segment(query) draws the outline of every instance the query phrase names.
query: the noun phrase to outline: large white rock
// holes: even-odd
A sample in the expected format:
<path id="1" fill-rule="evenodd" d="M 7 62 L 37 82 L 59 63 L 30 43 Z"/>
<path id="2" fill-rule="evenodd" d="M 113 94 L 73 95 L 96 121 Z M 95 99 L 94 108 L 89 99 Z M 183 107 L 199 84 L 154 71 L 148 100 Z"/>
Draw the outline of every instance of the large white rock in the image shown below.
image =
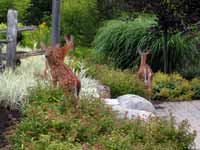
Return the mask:
<path id="1" fill-rule="evenodd" d="M 116 99 L 103 99 L 105 103 L 106 104 L 111 106 L 118 105 L 120 104 L 118 100 Z"/>
<path id="2" fill-rule="evenodd" d="M 126 95 L 124 95 L 117 98 L 120 106 L 125 109 L 137 110 L 141 110 L 149 112 L 153 112 L 152 113 L 156 110 L 155 109 L 151 102 L 150 102 L 144 98 L 136 95 L 128 94 Z"/>
<path id="3" fill-rule="evenodd" d="M 113 111 L 116 111 L 118 115 L 119 118 L 135 119 L 137 119 L 138 118 L 145 121 L 148 121 L 149 118 L 154 117 L 156 116 L 151 112 L 149 112 L 141 110 L 127 109 L 122 107 L 118 105 L 114 105 L 116 106 L 112 106 Z"/>

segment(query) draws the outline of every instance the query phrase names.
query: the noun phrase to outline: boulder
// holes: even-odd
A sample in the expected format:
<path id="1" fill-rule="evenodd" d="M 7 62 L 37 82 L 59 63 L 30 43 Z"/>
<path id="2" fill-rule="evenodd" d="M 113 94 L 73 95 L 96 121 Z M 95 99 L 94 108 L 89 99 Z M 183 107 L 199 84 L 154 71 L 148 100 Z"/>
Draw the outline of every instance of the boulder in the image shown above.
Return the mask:
<path id="1" fill-rule="evenodd" d="M 127 109 L 122 107 L 118 105 L 114 105 L 116 106 L 112 106 L 113 111 L 116 111 L 118 115 L 119 118 L 135 119 L 140 119 L 146 121 L 148 121 L 149 118 L 154 117 L 156 116 L 151 112 L 149 112 L 141 110 Z"/>
<path id="2" fill-rule="evenodd" d="M 117 98 L 118 101 L 120 106 L 125 109 L 136 110 L 141 110 L 149 112 L 153 112 L 152 113 L 156 110 L 155 109 L 152 103 L 147 100 L 144 98 L 136 95 L 128 94 L 126 95 L 124 95 Z"/>
<path id="3" fill-rule="evenodd" d="M 106 104 L 112 106 L 119 105 L 120 104 L 118 100 L 116 99 L 110 99 L 106 98 L 108 99 L 103 99 L 105 103 Z"/>

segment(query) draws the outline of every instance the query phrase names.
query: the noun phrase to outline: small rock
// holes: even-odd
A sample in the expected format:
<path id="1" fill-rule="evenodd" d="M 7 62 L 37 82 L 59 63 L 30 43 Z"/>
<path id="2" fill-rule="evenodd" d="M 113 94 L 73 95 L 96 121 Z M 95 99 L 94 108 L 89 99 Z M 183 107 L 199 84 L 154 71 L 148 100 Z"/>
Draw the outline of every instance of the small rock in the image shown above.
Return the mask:
<path id="1" fill-rule="evenodd" d="M 111 98 L 111 92 L 109 87 L 104 85 L 102 85 L 99 81 L 98 87 L 97 85 L 97 90 L 99 94 L 101 99 L 107 98 Z"/>
<path id="2" fill-rule="evenodd" d="M 126 109 L 137 110 L 141 110 L 149 112 L 153 112 L 152 113 L 156 110 L 155 109 L 152 103 L 147 100 L 144 98 L 136 95 L 128 94 L 127 95 L 121 96 L 117 98 L 120 104 L 120 106 Z"/>

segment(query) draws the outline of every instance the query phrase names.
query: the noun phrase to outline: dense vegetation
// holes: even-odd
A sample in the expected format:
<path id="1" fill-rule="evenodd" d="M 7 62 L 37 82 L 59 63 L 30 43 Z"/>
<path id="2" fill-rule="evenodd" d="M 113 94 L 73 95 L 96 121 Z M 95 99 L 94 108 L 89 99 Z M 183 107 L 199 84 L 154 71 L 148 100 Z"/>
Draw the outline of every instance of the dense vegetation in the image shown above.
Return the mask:
<path id="1" fill-rule="evenodd" d="M 154 100 L 165 101 L 180 101 L 185 100 L 200 99 L 200 43 L 199 45 L 200 35 L 198 21 L 200 19 L 199 10 L 200 2 L 197 0 L 183 0 L 180 4 L 179 0 L 101 0 L 63 0 L 61 10 L 61 40 L 67 34 L 71 34 L 75 36 L 76 51 L 71 52 L 65 62 L 72 68 L 81 81 L 82 87 L 80 95 L 80 106 L 79 110 L 75 112 L 69 102 L 65 108 L 63 104 L 64 97 L 61 89 L 54 89 L 50 87 L 50 80 L 44 80 L 42 75 L 45 59 L 41 57 L 22 60 L 22 65 L 13 72 L 8 70 L 0 74 L 0 106 L 13 109 L 20 109 L 22 113 L 21 122 L 14 127 L 8 130 L 5 134 L 11 143 L 12 150 L 67 150 L 91 149 L 94 150 L 101 149 L 122 150 L 137 149 L 145 150 L 149 149 L 164 150 L 188 150 L 192 148 L 195 135 L 190 132 L 188 124 L 183 121 L 178 127 L 173 120 L 164 120 L 157 118 L 151 118 L 147 122 L 137 119 L 133 120 L 119 119 L 116 114 L 101 101 L 97 89 L 98 84 L 101 83 L 110 87 L 112 99 L 125 94 L 134 94 Z M 40 41 L 50 45 L 51 27 L 51 18 L 52 0 L 0 0 L 0 29 L 6 28 L 6 15 L 8 8 L 13 8 L 18 10 L 19 14 L 19 26 L 32 24 L 38 26 L 38 30 L 34 31 L 23 32 L 21 41 L 19 42 L 18 50 L 29 51 L 40 48 Z M 150 96 L 142 81 L 138 79 L 137 72 L 140 59 L 138 49 L 145 51 L 152 50 L 148 58 L 148 62 L 155 73 L 154 74 L 152 92 Z M 6 39 L 5 35 L 0 35 L 0 39 Z M 5 52 L 5 46 L 2 51 Z M 162 73 L 166 72 L 171 74 Z"/>
<path id="2" fill-rule="evenodd" d="M 23 113 L 23 118 L 21 122 L 17 127 L 17 130 L 11 130 L 8 134 L 13 146 L 12 147 L 13 150 L 28 150 L 32 149 L 43 150 L 81 150 L 85 148 L 89 149 L 114 150 L 126 150 L 130 149 L 135 150 L 141 149 L 142 150 L 148 149 L 165 150 L 189 150 L 193 144 L 194 134 L 188 133 L 188 126 L 186 122 L 183 122 L 177 129 L 173 124 L 173 120 L 167 121 L 156 118 L 146 122 L 139 120 L 130 121 L 117 119 L 114 114 L 110 110 L 110 108 L 106 107 L 101 101 L 95 100 L 81 99 L 79 112 L 74 113 L 73 109 L 69 103 L 65 109 L 62 105 L 62 93 L 59 89 L 55 90 L 52 90 L 48 88 L 43 88 L 37 87 L 37 89 L 31 94 L 30 101 Z"/>

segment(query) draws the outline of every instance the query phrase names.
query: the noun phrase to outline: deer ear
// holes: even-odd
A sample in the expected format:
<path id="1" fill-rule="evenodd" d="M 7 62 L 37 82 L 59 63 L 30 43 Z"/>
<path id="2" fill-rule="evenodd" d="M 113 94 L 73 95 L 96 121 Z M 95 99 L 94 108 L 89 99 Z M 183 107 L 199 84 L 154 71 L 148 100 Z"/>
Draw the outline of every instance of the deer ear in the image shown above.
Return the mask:
<path id="1" fill-rule="evenodd" d="M 151 52 L 151 50 L 149 50 L 144 54 L 149 55 Z"/>
<path id="2" fill-rule="evenodd" d="M 72 35 L 68 35 L 64 37 L 67 44 L 69 43 L 73 43 L 73 39 L 74 39 Z"/>
<path id="3" fill-rule="evenodd" d="M 47 46 L 42 42 L 40 44 L 41 49 L 45 51 L 47 50 Z"/>
<path id="4" fill-rule="evenodd" d="M 139 54 L 140 55 L 142 55 L 141 47 L 140 49 L 138 46 L 137 51 Z"/>
<path id="5" fill-rule="evenodd" d="M 68 35 L 64 37 L 66 44 L 68 44 L 70 39 L 69 35 Z"/>

